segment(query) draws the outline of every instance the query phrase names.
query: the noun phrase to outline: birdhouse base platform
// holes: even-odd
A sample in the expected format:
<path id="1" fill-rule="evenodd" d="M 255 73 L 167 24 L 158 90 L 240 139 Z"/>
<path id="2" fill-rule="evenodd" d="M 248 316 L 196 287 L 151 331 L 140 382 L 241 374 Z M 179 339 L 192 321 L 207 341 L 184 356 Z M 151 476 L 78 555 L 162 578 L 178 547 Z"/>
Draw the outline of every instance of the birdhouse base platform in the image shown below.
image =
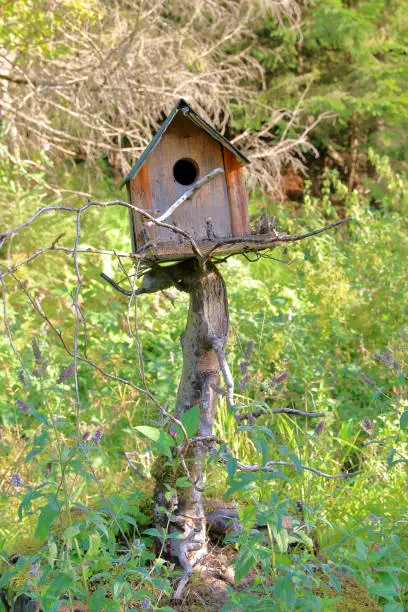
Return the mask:
<path id="1" fill-rule="evenodd" d="M 201 241 L 196 243 L 199 251 L 204 258 L 210 258 L 220 256 L 226 256 L 251 252 L 274 248 L 285 241 L 286 234 L 273 233 L 275 234 L 269 234 L 251 235 L 226 239 Z M 139 249 L 136 254 L 142 255 L 144 260 L 148 261 L 161 262 L 180 261 L 197 255 L 189 242 L 184 241 L 179 243 L 166 244 L 157 246 L 153 245 Z"/>

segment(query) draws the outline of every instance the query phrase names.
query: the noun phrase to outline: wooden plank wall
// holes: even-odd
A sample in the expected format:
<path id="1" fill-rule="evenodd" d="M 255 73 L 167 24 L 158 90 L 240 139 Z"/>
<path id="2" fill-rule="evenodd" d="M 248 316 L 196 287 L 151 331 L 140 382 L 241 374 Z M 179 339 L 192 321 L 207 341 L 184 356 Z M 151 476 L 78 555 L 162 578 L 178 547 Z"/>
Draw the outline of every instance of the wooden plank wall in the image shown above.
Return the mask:
<path id="1" fill-rule="evenodd" d="M 174 179 L 173 172 L 174 164 L 180 159 L 192 159 L 198 166 L 199 170 L 196 180 L 204 176 L 217 167 L 223 168 L 222 146 L 200 128 L 180 113 L 176 117 L 148 158 L 149 166 L 148 170 L 152 208 L 160 214 L 167 210 L 190 186 L 181 185 Z M 206 184 L 190 199 L 177 210 L 168 221 L 177 225 L 195 237 L 196 240 L 205 240 L 207 236 L 207 230 L 206 219 L 211 216 L 216 236 L 231 236 L 231 224 L 226 181 L 223 174 L 218 176 Z M 169 230 L 157 228 L 156 237 L 158 242 L 171 243 L 179 243 L 181 238 Z"/>
<path id="2" fill-rule="evenodd" d="M 245 235 L 250 233 L 248 210 L 248 202 L 244 172 L 243 167 L 234 155 L 227 149 L 223 146 L 224 169 L 228 190 L 232 232 L 233 236 Z"/>
<path id="3" fill-rule="evenodd" d="M 173 165 L 180 159 L 192 159 L 197 165 L 199 170 L 196 180 L 204 176 L 217 167 L 223 168 L 224 172 L 203 186 L 192 198 L 187 201 L 166 221 L 174 224 L 188 232 L 198 241 L 207 240 L 207 218 L 211 218 L 216 238 L 245 235 L 250 233 L 246 187 L 243 167 L 234 155 L 195 124 L 179 113 L 176 117 L 139 171 L 130 181 L 130 195 L 133 204 L 150 212 L 155 216 L 162 214 L 191 186 L 180 185 L 173 177 Z M 158 244 L 179 244 L 185 240 L 170 230 L 152 226 L 149 230 L 150 238 Z M 140 249 L 144 242 L 141 233 L 144 221 L 138 213 L 132 213 L 137 245 Z"/>
<path id="4" fill-rule="evenodd" d="M 136 206 L 151 213 L 153 212 L 150 187 L 148 166 L 149 160 L 146 161 L 136 175 L 130 179 L 130 185 L 131 203 Z M 141 215 L 133 211 L 132 214 L 136 238 L 137 247 L 140 248 L 144 243 L 141 233 L 143 226 L 143 219 Z M 154 226 L 149 229 L 149 235 L 153 241 L 156 239 L 156 227 Z"/>

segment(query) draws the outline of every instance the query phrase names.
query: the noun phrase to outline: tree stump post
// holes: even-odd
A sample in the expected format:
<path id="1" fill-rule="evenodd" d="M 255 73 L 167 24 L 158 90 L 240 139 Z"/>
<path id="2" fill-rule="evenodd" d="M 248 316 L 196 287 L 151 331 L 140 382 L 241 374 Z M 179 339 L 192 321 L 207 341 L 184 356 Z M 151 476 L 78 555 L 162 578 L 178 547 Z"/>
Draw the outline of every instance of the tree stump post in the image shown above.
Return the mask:
<path id="1" fill-rule="evenodd" d="M 220 380 L 220 351 L 224 352 L 228 334 L 229 320 L 226 288 L 222 277 L 214 265 L 209 262 L 203 270 L 196 259 L 191 259 L 191 270 L 182 277 L 181 286 L 191 296 L 186 327 L 181 337 L 183 356 L 183 367 L 177 395 L 176 408 L 176 416 L 179 420 L 186 411 L 196 404 L 200 407 L 200 423 L 198 436 L 210 436 L 215 418 Z M 193 486 L 186 488 L 177 488 L 177 499 L 173 506 L 174 515 L 169 528 L 170 533 L 176 530 L 181 534 L 182 539 L 170 541 L 172 556 L 177 556 L 187 575 L 191 575 L 192 567 L 207 553 L 206 532 L 206 522 L 202 499 L 205 457 L 208 447 L 207 442 L 196 442 L 189 445 L 184 458 Z M 158 507 L 166 506 L 165 495 L 169 482 L 156 478 L 155 501 L 155 515 L 156 523 L 164 525 Z M 165 470 L 168 478 L 175 480 L 175 474 Z M 157 466 L 156 474 L 160 476 L 164 469 Z M 185 475 L 180 470 L 176 476 Z"/>

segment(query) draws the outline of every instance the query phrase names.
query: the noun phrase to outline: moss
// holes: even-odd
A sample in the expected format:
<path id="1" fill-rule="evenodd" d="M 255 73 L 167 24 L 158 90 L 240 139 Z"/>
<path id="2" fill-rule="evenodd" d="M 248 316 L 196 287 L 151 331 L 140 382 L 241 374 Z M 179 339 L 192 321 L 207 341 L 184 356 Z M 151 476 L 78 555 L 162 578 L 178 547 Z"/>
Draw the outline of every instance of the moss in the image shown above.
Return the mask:
<path id="1" fill-rule="evenodd" d="M 191 496 L 191 487 L 177 487 L 176 482 L 178 478 L 186 476 L 185 470 L 179 459 L 173 458 L 172 462 L 170 463 L 167 457 L 162 455 L 157 458 L 154 463 L 152 469 L 152 478 L 154 478 L 157 488 L 161 488 L 166 484 L 177 491 L 178 503 L 181 504 Z"/>
<path id="2" fill-rule="evenodd" d="M 167 482 L 167 483 L 171 481 L 174 467 L 169 461 L 167 457 L 163 455 L 159 455 L 156 459 L 153 464 L 151 473 L 152 477 L 158 485 Z"/>
<path id="3" fill-rule="evenodd" d="M 140 501 L 138 505 L 139 511 L 147 517 L 149 523 L 153 522 L 153 514 L 154 504 L 153 493 L 153 489 L 150 491 L 146 491 L 146 493 Z"/>
<path id="4" fill-rule="evenodd" d="M 365 587 L 361 585 L 351 576 L 338 575 L 337 577 L 341 585 L 341 599 L 332 605 L 333 609 L 339 612 L 358 612 L 362 611 L 381 612 L 382 608 L 378 605 L 376 601 L 370 597 Z M 322 598 L 334 598 L 338 597 L 338 593 L 333 589 L 324 588 L 320 588 L 316 590 L 315 594 Z"/>

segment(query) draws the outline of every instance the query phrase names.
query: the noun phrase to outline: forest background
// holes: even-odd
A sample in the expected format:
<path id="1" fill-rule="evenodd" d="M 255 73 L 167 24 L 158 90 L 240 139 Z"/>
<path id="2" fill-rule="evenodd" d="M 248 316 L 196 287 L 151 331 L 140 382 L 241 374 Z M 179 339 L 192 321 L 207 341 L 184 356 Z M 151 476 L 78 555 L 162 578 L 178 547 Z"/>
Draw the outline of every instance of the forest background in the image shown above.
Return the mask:
<path id="1" fill-rule="evenodd" d="M 289 407 L 326 413 L 321 421 L 266 414 L 261 423 L 238 429 L 221 397 L 215 433 L 228 442 L 235 457 L 253 464 L 269 455 L 292 462 L 292 468 L 272 477 L 259 474 L 243 479 L 210 465 L 205 492 L 209 499 L 235 501 L 245 510 L 240 520 L 245 527 L 261 510 L 268 513 L 276 544 L 267 547 L 245 535 L 235 536 L 237 577 L 256 572 L 256 582 L 239 591 L 231 589 L 223 609 L 288 610 L 335 609 L 342 592 L 332 568 L 339 568 L 355 578 L 386 612 L 404 611 L 408 603 L 407 464 L 408 393 L 406 388 L 407 346 L 407 217 L 408 17 L 405 0 L 314 0 L 306 3 L 232 0 L 202 2 L 122 0 L 2 1 L 0 5 L 0 232 L 21 224 L 41 206 L 67 204 L 78 208 L 89 198 L 103 201 L 126 198 L 118 185 L 174 103 L 183 96 L 252 159 L 248 177 L 251 213 L 265 210 L 276 217 L 277 228 L 296 235 L 350 215 L 354 222 L 312 240 L 276 250 L 253 263 L 236 256 L 221 266 L 228 290 L 232 328 L 227 349 L 235 382 L 235 400 L 244 407 Z M 168 609 L 172 570 L 152 555 L 146 485 L 125 460 L 124 453 L 136 451 L 137 466 L 149 477 L 160 444 L 141 435 L 135 426 L 165 427 L 161 414 L 138 392 L 79 363 L 76 369 L 44 317 L 30 305 L 28 294 L 73 347 L 77 314 L 73 305 L 77 277 L 71 254 L 53 250 L 6 275 L 6 268 L 54 242 L 73 248 L 76 225 L 68 215 L 45 214 L 1 246 L 4 332 L 0 339 L 0 549 L 2 560 L 0 587 L 9 599 L 24 592 L 39 598 L 44 610 L 59 610 L 61 597 L 88 603 L 89 609 Z M 127 301 L 102 282 L 99 272 L 123 277 L 122 260 L 101 254 L 80 255 L 81 308 L 86 314 L 86 334 L 80 333 L 80 349 L 106 371 L 148 390 L 171 411 L 181 370 L 180 336 L 187 311 L 187 297 L 177 292 L 147 296 L 137 301 L 137 317 Z M 127 211 L 111 208 L 89 212 L 82 222 L 81 248 L 130 252 Z M 307 546 L 289 553 L 290 532 L 283 517 L 294 515 L 300 499 L 309 531 L 319 542 L 323 576 L 331 575 L 325 591 L 313 577 L 315 554 Z M 124 570 L 117 550 L 121 530 L 138 543 Z M 353 479 L 324 480 L 300 468 L 301 463 L 329 473 L 363 471 Z"/>

